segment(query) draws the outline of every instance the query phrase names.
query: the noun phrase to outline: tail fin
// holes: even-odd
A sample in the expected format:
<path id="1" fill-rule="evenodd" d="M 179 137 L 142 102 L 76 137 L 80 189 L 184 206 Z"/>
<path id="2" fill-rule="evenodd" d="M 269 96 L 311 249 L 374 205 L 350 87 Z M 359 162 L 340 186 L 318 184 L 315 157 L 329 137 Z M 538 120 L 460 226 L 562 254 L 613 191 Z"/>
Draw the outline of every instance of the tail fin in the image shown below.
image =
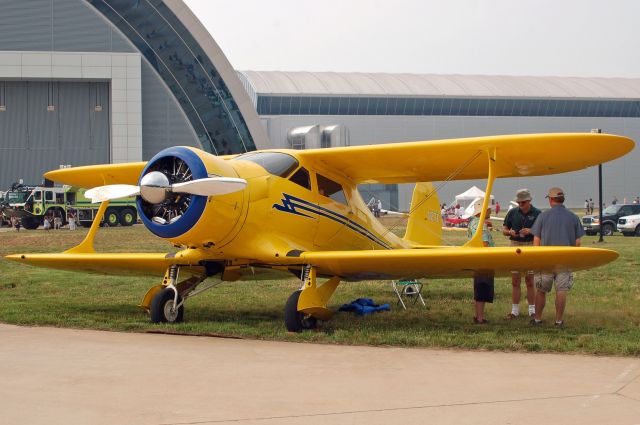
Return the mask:
<path id="1" fill-rule="evenodd" d="M 411 203 L 410 212 L 404 239 L 409 242 L 422 245 L 440 245 L 442 241 L 442 226 L 441 209 L 437 193 L 431 182 L 420 182 L 415 186 Z"/>

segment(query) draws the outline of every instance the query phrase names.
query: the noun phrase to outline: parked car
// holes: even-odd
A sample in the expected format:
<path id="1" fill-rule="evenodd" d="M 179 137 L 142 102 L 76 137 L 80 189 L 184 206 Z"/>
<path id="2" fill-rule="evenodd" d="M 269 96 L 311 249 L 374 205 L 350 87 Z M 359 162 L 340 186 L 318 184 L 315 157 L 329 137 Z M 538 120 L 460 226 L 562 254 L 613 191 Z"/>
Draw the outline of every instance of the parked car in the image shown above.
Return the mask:
<path id="1" fill-rule="evenodd" d="M 640 214 L 640 204 L 616 204 L 608 207 L 603 210 L 603 220 L 602 227 L 604 235 L 609 236 L 613 234 L 617 227 L 618 220 L 623 217 L 633 215 Z M 583 227 L 587 235 L 596 235 L 600 230 L 600 223 L 598 215 L 587 215 L 582 218 Z"/>
<path id="2" fill-rule="evenodd" d="M 617 230 L 625 236 L 640 236 L 640 213 L 635 215 L 625 216 L 618 219 Z"/>

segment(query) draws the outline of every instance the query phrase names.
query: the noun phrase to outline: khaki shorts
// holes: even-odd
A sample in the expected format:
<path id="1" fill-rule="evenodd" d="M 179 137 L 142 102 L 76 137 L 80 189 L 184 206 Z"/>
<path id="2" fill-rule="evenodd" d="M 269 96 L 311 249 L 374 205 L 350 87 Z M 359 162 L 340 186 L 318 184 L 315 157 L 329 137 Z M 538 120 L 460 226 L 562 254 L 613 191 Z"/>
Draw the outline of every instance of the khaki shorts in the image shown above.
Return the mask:
<path id="1" fill-rule="evenodd" d="M 535 274 L 535 285 L 537 290 L 547 293 L 550 292 L 554 281 L 555 280 L 556 292 L 565 292 L 570 290 L 573 285 L 573 275 L 571 271 L 563 271 L 565 272 L 549 273 L 544 273 L 540 272 Z"/>
<path id="2" fill-rule="evenodd" d="M 527 242 L 518 241 L 510 240 L 510 246 L 533 246 L 533 241 Z M 516 275 L 520 275 L 520 271 L 511 271 L 512 274 Z M 535 271 L 526 271 L 527 276 L 528 275 L 533 275 Z"/>

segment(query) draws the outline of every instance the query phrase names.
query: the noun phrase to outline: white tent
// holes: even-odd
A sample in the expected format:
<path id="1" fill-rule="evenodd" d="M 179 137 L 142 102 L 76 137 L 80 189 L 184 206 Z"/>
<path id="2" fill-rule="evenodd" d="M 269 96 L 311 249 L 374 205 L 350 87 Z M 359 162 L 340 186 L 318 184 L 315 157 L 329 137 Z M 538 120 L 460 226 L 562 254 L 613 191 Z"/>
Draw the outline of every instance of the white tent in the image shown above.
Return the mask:
<path id="1" fill-rule="evenodd" d="M 470 205 L 476 198 L 484 198 L 485 192 L 475 186 L 473 186 L 464 192 L 455 196 L 455 203 L 460 205 L 464 209 Z M 490 197 L 491 201 L 491 205 L 493 205 L 494 196 L 492 194 Z"/>

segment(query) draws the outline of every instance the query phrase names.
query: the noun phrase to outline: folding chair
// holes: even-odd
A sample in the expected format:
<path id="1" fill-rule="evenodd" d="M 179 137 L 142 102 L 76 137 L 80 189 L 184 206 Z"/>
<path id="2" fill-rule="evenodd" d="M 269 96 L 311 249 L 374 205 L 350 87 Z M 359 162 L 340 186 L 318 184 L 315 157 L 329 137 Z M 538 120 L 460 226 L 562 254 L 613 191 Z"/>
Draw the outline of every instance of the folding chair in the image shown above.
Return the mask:
<path id="1" fill-rule="evenodd" d="M 423 298 L 421 294 L 423 286 L 422 283 L 415 279 L 402 279 L 398 280 L 392 280 L 392 286 L 398 298 L 397 304 L 400 304 L 405 310 L 407 308 L 403 298 L 407 299 L 407 301 L 412 300 L 412 304 L 416 303 L 419 298 L 423 306 L 427 306 L 426 305 Z"/>

